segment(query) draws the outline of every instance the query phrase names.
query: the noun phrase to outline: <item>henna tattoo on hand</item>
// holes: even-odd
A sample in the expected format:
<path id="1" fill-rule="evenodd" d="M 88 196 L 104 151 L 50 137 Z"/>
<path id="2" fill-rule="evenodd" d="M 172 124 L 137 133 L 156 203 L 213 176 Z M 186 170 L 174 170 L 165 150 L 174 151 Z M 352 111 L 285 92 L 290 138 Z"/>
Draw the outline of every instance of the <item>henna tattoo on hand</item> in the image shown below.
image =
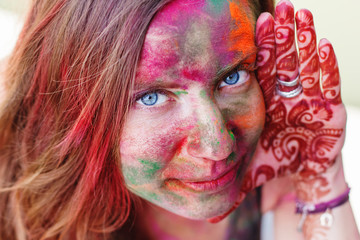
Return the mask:
<path id="1" fill-rule="evenodd" d="M 282 176 L 287 173 L 294 173 L 299 167 L 301 163 L 304 167 L 300 173 L 312 176 L 324 171 L 333 164 L 335 157 L 331 152 L 336 142 L 343 133 L 343 129 L 337 128 L 327 128 L 325 123 L 333 118 L 333 113 L 329 104 L 320 100 L 315 99 L 309 100 L 302 99 L 288 110 L 283 102 L 274 103 L 275 105 L 273 110 L 268 112 L 267 125 L 261 138 L 261 145 L 267 151 L 271 151 L 278 162 L 282 163 L 278 169 L 277 176 Z"/>
<path id="2" fill-rule="evenodd" d="M 317 52 L 317 41 L 315 29 L 312 15 L 310 11 L 305 9 L 296 13 L 296 19 L 297 29 L 299 52 L 300 73 L 302 76 L 302 83 L 304 94 L 307 96 L 316 96 L 320 91 L 321 93 L 319 82 L 320 71 L 319 70 L 319 58 Z"/>
<path id="3" fill-rule="evenodd" d="M 312 14 L 307 10 L 301 10 L 297 12 L 296 17 L 299 51 L 299 58 L 295 47 L 294 22 L 294 9 L 289 1 L 281 1 L 277 7 L 275 20 L 268 14 L 263 14 L 259 17 L 256 32 L 256 39 L 259 47 L 257 76 L 265 96 L 267 111 L 265 128 L 260 139 L 254 159 L 244 180 L 242 190 L 246 192 L 277 176 L 282 176 L 296 173 L 299 184 L 297 186 L 298 192 L 302 199 L 308 199 L 321 198 L 329 192 L 330 186 L 329 181 L 321 175 L 334 165 L 335 159 L 339 155 L 344 142 L 344 133 L 346 118 L 345 109 L 341 101 L 340 90 L 340 76 L 335 54 L 331 45 L 327 40 L 321 40 L 319 46 L 319 56 L 317 52 L 316 37 Z M 287 99 L 274 95 L 274 87 L 276 83 L 276 76 L 282 80 L 291 80 L 297 76 L 300 69 L 300 79 L 303 86 L 303 93 L 294 98 Z M 320 79 L 320 68 L 322 72 L 322 79 Z"/>

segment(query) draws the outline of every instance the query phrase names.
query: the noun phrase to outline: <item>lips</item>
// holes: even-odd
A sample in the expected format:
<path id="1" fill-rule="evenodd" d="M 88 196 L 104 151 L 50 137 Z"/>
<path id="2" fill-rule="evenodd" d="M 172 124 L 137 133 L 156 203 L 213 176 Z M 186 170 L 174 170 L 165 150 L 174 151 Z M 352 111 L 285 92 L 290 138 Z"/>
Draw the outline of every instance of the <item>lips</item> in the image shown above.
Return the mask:
<path id="1" fill-rule="evenodd" d="M 217 177 L 214 178 L 216 179 L 208 180 L 190 181 L 175 179 L 169 179 L 165 181 L 166 186 L 169 188 L 176 190 L 182 189 L 186 189 L 197 192 L 205 192 L 203 191 L 209 192 L 221 190 L 230 184 L 234 181 L 236 177 L 237 171 L 239 169 L 240 163 L 235 164 L 233 167 Z"/>

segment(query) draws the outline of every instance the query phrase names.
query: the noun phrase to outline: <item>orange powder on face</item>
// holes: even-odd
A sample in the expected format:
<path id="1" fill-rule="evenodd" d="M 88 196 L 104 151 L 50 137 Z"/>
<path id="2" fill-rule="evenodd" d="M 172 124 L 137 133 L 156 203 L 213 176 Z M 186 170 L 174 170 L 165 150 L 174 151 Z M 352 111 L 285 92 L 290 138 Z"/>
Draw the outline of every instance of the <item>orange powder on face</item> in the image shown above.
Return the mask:
<path id="1" fill-rule="evenodd" d="M 234 122 L 241 126 L 244 130 L 248 129 L 252 129 L 255 126 L 259 124 L 259 119 L 263 119 L 264 117 L 263 118 L 264 113 L 259 111 L 260 112 L 253 112 L 249 114 L 241 116 L 236 117 L 234 120 Z"/>
<path id="2" fill-rule="evenodd" d="M 237 125 L 242 127 L 243 130 L 251 129 L 260 124 L 264 126 L 265 116 L 265 106 L 264 102 L 260 100 L 261 96 L 258 97 L 259 101 L 254 105 L 253 106 L 254 111 L 250 111 L 248 112 L 235 117 L 234 121 Z"/>
<path id="3" fill-rule="evenodd" d="M 241 3 L 229 2 L 229 5 L 231 17 L 234 23 L 233 29 L 230 32 L 230 38 L 231 44 L 229 50 L 232 51 L 240 51 L 244 53 L 250 53 L 254 48 L 255 39 L 254 38 L 254 27 L 249 17 L 244 8 L 244 7 L 248 5 L 247 1 L 242 0 L 242 7 L 238 6 Z"/>

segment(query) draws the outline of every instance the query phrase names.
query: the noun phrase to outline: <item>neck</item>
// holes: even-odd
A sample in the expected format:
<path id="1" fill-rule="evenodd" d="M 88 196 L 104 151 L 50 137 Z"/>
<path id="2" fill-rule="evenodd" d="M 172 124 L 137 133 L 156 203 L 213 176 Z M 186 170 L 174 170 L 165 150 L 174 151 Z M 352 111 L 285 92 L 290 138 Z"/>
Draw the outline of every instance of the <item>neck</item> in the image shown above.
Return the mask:
<path id="1" fill-rule="evenodd" d="M 216 224 L 209 223 L 205 220 L 193 220 L 189 219 L 176 215 L 161 208 L 153 205 L 147 202 L 145 207 L 142 221 L 150 235 L 151 239 L 167 240 L 172 239 L 192 239 L 195 235 L 197 239 L 204 239 L 208 240 L 215 239 L 225 239 L 227 231 L 229 227 L 229 217 L 220 222 Z"/>

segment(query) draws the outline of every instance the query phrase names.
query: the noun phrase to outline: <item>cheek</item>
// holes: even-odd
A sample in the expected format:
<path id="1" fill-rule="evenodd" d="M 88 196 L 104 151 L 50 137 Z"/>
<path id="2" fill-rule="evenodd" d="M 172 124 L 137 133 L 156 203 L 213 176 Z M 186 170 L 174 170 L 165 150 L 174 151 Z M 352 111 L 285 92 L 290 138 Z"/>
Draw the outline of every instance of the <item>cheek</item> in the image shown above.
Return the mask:
<path id="1" fill-rule="evenodd" d="M 264 127 L 265 121 L 265 106 L 262 93 L 257 83 L 254 82 L 250 90 L 245 94 L 235 101 L 229 104 L 225 112 L 224 116 L 231 127 L 236 129 L 234 133 L 236 137 L 240 139 L 250 145 L 256 144 L 259 137 Z"/>
<path id="2" fill-rule="evenodd" d="M 141 185 L 158 181 L 159 175 L 171 160 L 181 146 L 183 135 L 182 137 L 183 128 L 179 127 L 176 122 L 164 120 L 160 121 L 162 124 L 158 126 L 154 126 L 151 124 L 145 124 L 148 122 L 155 122 L 153 121 L 144 121 L 145 119 L 140 122 L 135 119 L 136 118 L 129 117 L 126 124 L 124 126 L 124 130 L 121 137 L 120 148 L 120 154 L 122 169 L 127 184 L 136 185 Z"/>
<path id="3" fill-rule="evenodd" d="M 259 94 L 258 97 L 254 97 L 250 98 L 247 102 L 247 105 L 245 106 L 246 110 L 240 115 L 236 115 L 234 118 L 234 123 L 238 126 L 247 134 L 249 138 L 259 136 L 261 132 L 263 129 L 265 121 L 265 108 L 262 95 Z"/>

